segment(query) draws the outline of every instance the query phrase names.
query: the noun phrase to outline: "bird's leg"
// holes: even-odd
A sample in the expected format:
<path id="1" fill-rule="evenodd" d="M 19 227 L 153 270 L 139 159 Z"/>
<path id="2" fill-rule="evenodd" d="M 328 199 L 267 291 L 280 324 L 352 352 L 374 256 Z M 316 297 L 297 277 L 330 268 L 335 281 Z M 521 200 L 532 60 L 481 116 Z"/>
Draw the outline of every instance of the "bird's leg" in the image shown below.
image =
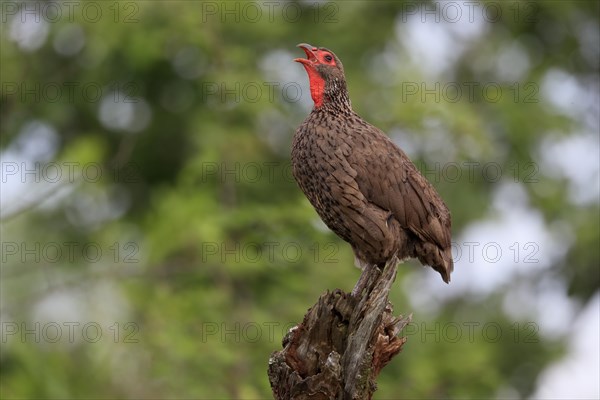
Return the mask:
<path id="1" fill-rule="evenodd" d="M 352 297 L 356 297 L 360 295 L 365 288 L 369 280 L 372 271 L 375 266 L 371 264 L 366 264 L 363 269 L 360 277 L 352 291 L 351 294 Z"/>

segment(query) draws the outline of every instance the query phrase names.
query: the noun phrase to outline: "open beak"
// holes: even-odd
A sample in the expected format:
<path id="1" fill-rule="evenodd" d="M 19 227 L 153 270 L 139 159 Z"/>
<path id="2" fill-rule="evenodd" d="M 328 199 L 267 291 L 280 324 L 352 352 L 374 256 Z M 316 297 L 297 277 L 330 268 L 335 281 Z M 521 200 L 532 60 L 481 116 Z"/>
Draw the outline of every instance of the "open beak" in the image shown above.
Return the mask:
<path id="1" fill-rule="evenodd" d="M 301 43 L 296 46 L 302 49 L 303 49 L 307 57 L 308 58 L 297 58 L 293 61 L 298 62 L 303 64 L 307 66 L 313 65 L 317 63 L 317 59 L 314 53 L 317 49 L 317 48 L 311 45 L 305 43 Z"/>

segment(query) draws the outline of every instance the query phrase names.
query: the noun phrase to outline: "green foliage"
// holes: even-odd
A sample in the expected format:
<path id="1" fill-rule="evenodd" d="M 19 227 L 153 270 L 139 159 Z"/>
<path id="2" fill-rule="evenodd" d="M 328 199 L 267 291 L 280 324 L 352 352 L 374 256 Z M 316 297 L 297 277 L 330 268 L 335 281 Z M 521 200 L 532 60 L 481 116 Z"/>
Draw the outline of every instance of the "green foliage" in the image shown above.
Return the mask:
<path id="1" fill-rule="evenodd" d="M 597 84 L 598 68 L 578 28 L 598 31 L 598 1 L 504 2 L 501 7 L 504 17 L 491 22 L 476 16 L 483 29 L 474 37 L 463 39 L 439 11 L 444 2 L 425 4 L 439 13 L 427 16 L 426 27 L 450 27 L 457 60 L 434 79 L 402 43 L 410 23 L 420 23 L 419 2 L 258 2 L 95 2 L 103 14 L 96 20 L 81 11 L 89 2 L 78 3 L 72 19 L 65 17 L 43 23 L 49 34 L 37 50 L 23 49 L 12 33 L 24 7 L 38 7 L 43 18 L 51 14 L 44 2 L 3 4 L 1 51 L 3 180 L 10 162 L 38 162 L 38 172 L 53 163 L 63 172 L 59 182 L 27 175 L 3 186 L 19 196 L 2 198 L 2 347 L 0 377 L 2 398 L 270 398 L 266 369 L 270 352 L 281 348 L 281 339 L 325 290 L 350 289 L 358 277 L 350 247 L 325 228 L 291 178 L 288 152 L 293 132 L 308 111 L 307 78 L 292 58 L 303 56 L 294 46 L 302 41 L 329 48 L 342 58 L 355 110 L 409 149 L 415 162 L 438 189 L 452 211 L 455 241 L 472 225 L 495 217 L 494 197 L 502 184 L 515 183 L 526 193 L 527 203 L 566 248 L 539 271 L 539 282 L 555 279 L 569 288 L 568 297 L 581 306 L 599 290 L 598 202 L 576 202 L 569 178 L 545 169 L 540 148 L 545 139 L 569 138 L 587 129 L 584 118 L 556 108 L 541 90 L 549 72 L 564 71 L 584 86 Z M 484 295 L 466 290 L 445 301 L 431 294 L 432 308 L 418 305 L 411 297 L 415 281 L 434 272 L 409 263 L 401 268 L 392 295 L 397 314 L 415 312 L 404 351 L 381 374 L 376 398 L 490 398 L 505 390 L 521 398 L 532 395 L 539 372 L 564 353 L 566 335 L 542 335 L 534 313 L 516 319 L 503 305 L 513 282 L 501 283 Z M 517 45 L 530 64 L 516 80 L 499 77 L 498 53 Z M 462 96 L 409 94 L 413 84 L 434 88 L 437 81 L 441 89 L 458 82 Z M 52 145 L 41 145 L 25 134 L 33 121 L 52 127 Z M 493 83 L 504 95 L 496 101 L 480 89 L 468 96 L 464 82 Z M 504 173 L 496 180 L 478 170 L 469 178 L 466 163 L 497 164 Z M 67 41 L 67 49 L 83 37 L 82 49 L 66 54 L 58 51 L 61 35 L 76 26 L 82 32 Z M 449 162 L 460 166 L 461 178 L 452 180 L 442 173 Z M 537 287 L 530 274 L 520 282 L 535 292 Z M 60 339 L 52 343 L 56 327 L 62 328 Z M 597 108 L 580 105 L 594 118 Z M 54 86 L 61 88 L 57 99 L 50 92 Z M 439 282 L 436 291 L 449 290 Z M 285 92 L 285 83 L 297 84 Z"/>

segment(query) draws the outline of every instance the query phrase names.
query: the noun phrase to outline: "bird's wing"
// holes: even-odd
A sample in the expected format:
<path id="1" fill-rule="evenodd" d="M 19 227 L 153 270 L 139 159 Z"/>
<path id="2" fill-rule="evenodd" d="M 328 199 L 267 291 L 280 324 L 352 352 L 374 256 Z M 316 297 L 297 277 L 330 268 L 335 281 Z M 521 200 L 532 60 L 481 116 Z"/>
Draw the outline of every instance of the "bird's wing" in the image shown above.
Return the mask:
<path id="1" fill-rule="evenodd" d="M 361 191 L 366 199 L 379 207 L 390 211 L 398 221 L 402 227 L 411 231 L 422 240 L 437 244 L 442 250 L 450 247 L 450 231 L 451 221 L 449 211 L 435 189 L 418 170 L 402 150 L 397 146 L 382 132 L 377 128 L 365 123 L 351 133 L 354 137 L 344 143 L 353 143 L 352 151 L 348 151 L 348 160 L 357 172 L 356 180 Z"/>

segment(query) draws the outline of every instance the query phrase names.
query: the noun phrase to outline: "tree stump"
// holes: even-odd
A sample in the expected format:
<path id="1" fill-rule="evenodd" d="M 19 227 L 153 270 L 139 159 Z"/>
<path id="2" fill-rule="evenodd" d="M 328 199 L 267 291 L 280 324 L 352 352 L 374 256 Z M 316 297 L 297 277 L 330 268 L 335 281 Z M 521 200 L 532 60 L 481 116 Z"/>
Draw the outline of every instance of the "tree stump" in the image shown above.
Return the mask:
<path id="1" fill-rule="evenodd" d="M 275 399 L 337 399 L 341 400 L 370 399 L 376 388 L 375 380 L 381 370 L 401 349 L 407 338 L 396 336 L 410 322 L 411 316 L 394 318 L 388 294 L 397 272 L 397 259 L 388 263 L 382 271 L 374 267 L 364 272 L 366 280 L 365 288 L 354 296 L 337 289 L 322 295 L 314 306 L 309 309 L 302 322 L 290 330 L 283 339 L 283 349 L 272 354 L 269 360 L 268 375 Z"/>

